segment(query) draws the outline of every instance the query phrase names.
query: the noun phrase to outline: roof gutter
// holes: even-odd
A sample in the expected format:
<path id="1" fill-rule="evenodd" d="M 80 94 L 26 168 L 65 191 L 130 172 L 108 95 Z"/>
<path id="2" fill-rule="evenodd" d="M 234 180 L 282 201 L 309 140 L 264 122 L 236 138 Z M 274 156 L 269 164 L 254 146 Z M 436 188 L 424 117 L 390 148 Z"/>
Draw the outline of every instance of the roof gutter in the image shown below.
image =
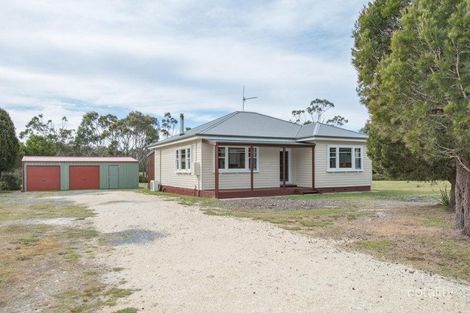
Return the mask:
<path id="1" fill-rule="evenodd" d="M 320 140 L 327 141 L 346 141 L 344 140 L 355 142 L 366 142 L 367 138 L 339 137 L 317 136 L 297 138 L 262 137 L 235 136 L 231 135 L 218 136 L 212 135 L 198 135 L 196 134 L 183 139 L 176 139 L 169 142 L 160 143 L 156 143 L 147 147 L 148 149 L 152 149 L 156 148 L 165 147 L 181 143 L 192 141 L 197 139 L 201 139 L 213 142 L 224 142 L 228 143 L 232 142 L 237 141 L 241 143 L 248 143 L 252 141 L 260 140 L 269 141 L 273 144 L 280 144 L 289 145 L 289 143 L 284 142 L 287 140 L 291 140 L 293 141 L 290 145 L 308 145 L 311 143 L 306 143 L 302 141 L 316 141 Z M 264 143 L 268 145 L 271 143 Z"/>
<path id="2" fill-rule="evenodd" d="M 157 143 L 147 146 L 148 149 L 152 149 L 157 148 L 164 147 L 176 144 L 183 143 L 190 141 L 192 141 L 196 139 L 200 139 L 197 135 L 193 135 L 183 139 L 171 140 L 173 141 L 162 143 Z"/>
<path id="3" fill-rule="evenodd" d="M 367 139 L 369 138 L 363 138 L 343 137 L 337 137 L 319 136 L 315 136 L 311 137 L 306 137 L 297 139 L 297 141 L 316 141 L 320 140 L 327 141 L 343 141 L 362 142 L 367 142 Z"/>
<path id="4" fill-rule="evenodd" d="M 203 141 L 211 145 L 220 144 L 220 145 L 229 146 L 235 146 L 254 145 L 258 146 L 279 147 L 308 147 L 315 146 L 315 143 L 304 143 L 290 142 L 292 143 L 286 142 L 278 142 L 274 141 L 270 142 L 248 141 L 239 141 L 219 139 L 209 139 L 205 138 L 207 139 L 203 139 Z"/>

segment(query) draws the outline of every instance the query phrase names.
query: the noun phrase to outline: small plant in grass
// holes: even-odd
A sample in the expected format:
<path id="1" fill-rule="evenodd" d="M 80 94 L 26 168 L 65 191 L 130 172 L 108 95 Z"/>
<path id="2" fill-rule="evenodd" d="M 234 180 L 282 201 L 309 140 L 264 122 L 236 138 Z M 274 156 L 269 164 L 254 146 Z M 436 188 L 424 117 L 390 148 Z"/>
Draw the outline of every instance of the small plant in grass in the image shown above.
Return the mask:
<path id="1" fill-rule="evenodd" d="M 301 220 L 300 223 L 301 224 L 306 227 L 326 227 L 332 225 L 333 223 L 329 221 L 313 220 Z"/>
<path id="2" fill-rule="evenodd" d="M 34 244 L 38 242 L 39 240 L 40 239 L 34 236 L 26 236 L 28 237 L 21 238 L 20 241 L 23 244 Z"/>
<path id="3" fill-rule="evenodd" d="M 131 307 L 127 308 L 126 308 L 113 312 L 116 313 L 134 313 L 138 312 L 138 309 Z"/>
<path id="4" fill-rule="evenodd" d="M 385 239 L 383 240 L 360 240 L 355 242 L 356 247 L 360 248 L 365 250 L 382 252 L 386 249 L 390 247 L 392 245 L 392 241 L 390 240 Z"/>
<path id="5" fill-rule="evenodd" d="M 63 256 L 64 260 L 68 261 L 69 262 L 75 262 L 79 260 L 80 259 L 80 255 L 78 253 L 71 251 L 69 251 Z"/>
<path id="6" fill-rule="evenodd" d="M 440 188 L 439 193 L 440 191 L 440 196 L 439 201 L 440 199 L 440 204 L 446 207 L 449 207 L 450 203 L 450 196 L 446 185 L 444 188 Z"/>
<path id="7" fill-rule="evenodd" d="M 114 306 L 120 298 L 122 298 L 130 296 L 133 292 L 137 291 L 139 290 L 133 289 L 123 289 L 114 287 L 107 291 L 105 294 L 108 298 L 105 302 L 106 305 L 110 306 Z"/>

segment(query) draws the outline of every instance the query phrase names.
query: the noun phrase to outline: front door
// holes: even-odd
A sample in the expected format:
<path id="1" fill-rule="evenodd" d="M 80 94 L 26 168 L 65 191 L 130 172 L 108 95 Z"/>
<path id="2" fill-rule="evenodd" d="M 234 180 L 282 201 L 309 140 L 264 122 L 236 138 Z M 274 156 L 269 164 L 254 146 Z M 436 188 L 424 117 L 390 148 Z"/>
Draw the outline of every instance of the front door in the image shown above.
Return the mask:
<path id="1" fill-rule="evenodd" d="M 285 181 L 286 183 L 290 183 L 290 150 L 286 149 L 285 154 L 285 161 L 284 158 L 284 154 L 282 150 L 280 152 L 280 179 L 281 185 L 284 181 L 284 174 L 285 176 Z"/>

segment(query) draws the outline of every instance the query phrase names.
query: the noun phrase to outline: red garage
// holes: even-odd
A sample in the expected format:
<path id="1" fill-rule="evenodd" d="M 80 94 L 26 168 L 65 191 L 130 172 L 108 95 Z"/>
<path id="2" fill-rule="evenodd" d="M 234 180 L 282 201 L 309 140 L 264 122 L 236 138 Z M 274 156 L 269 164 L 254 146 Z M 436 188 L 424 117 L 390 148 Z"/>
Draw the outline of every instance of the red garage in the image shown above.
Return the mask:
<path id="1" fill-rule="evenodd" d="M 69 189 L 73 190 L 88 189 L 99 189 L 100 185 L 100 166 L 74 166 L 70 165 L 69 168 Z"/>
<path id="2" fill-rule="evenodd" d="M 25 156 L 22 161 L 23 177 L 23 191 L 48 191 L 71 190 L 100 189 L 138 188 L 138 161 L 130 157 L 57 157 L 35 156 Z"/>
<path id="3" fill-rule="evenodd" d="M 60 190 L 60 166 L 28 166 L 27 169 L 27 178 L 28 176 L 27 185 L 27 190 L 32 191 L 41 191 Z"/>

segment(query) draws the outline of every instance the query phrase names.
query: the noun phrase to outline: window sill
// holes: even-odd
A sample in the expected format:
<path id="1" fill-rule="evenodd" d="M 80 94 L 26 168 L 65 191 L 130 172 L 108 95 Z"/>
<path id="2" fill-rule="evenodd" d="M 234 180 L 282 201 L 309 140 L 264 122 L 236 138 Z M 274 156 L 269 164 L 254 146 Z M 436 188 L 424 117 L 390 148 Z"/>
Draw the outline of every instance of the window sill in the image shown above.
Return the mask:
<path id="1" fill-rule="evenodd" d="M 191 170 L 179 170 L 175 172 L 177 173 L 175 174 L 191 174 Z"/>
<path id="2" fill-rule="evenodd" d="M 219 173 L 222 174 L 234 174 L 247 173 L 251 173 L 251 171 L 246 169 L 219 169 Z M 255 170 L 252 172 L 257 173 L 259 172 L 259 170 Z M 212 172 L 215 173 L 215 171 Z"/>
<path id="3" fill-rule="evenodd" d="M 347 172 L 352 173 L 357 172 L 355 173 L 359 172 L 363 172 L 365 170 L 361 169 L 328 169 L 327 172 L 330 173 L 343 173 Z"/>

